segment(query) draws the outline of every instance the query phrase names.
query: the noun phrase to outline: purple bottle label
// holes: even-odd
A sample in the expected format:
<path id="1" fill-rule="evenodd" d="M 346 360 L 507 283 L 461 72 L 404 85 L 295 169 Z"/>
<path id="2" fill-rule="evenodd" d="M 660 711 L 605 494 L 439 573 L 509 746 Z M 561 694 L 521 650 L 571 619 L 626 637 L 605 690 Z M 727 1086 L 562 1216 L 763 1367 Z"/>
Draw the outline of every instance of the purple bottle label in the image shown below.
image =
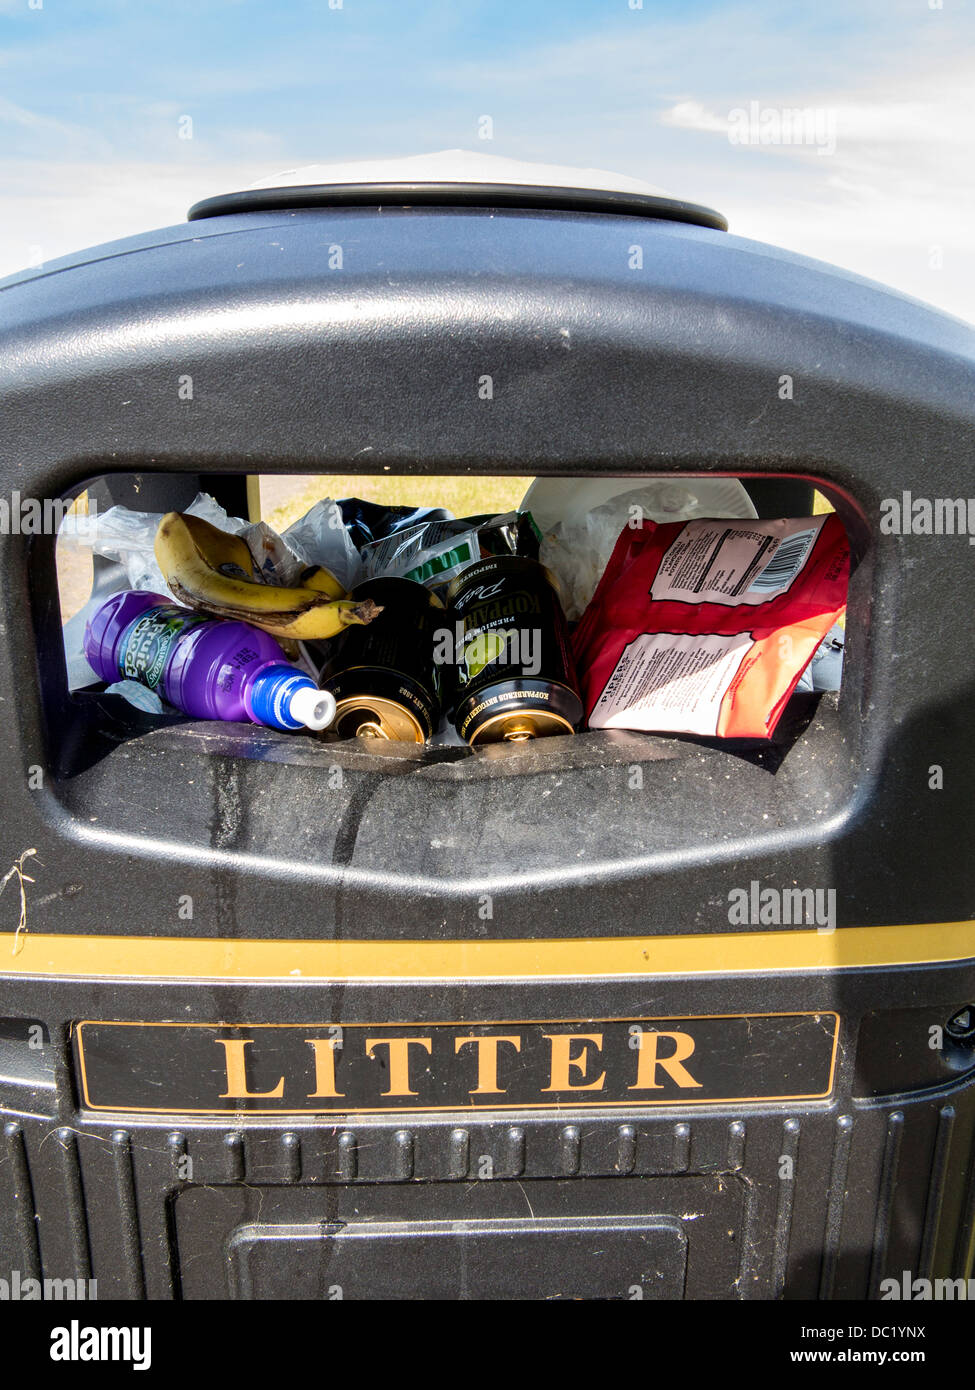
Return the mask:
<path id="1" fill-rule="evenodd" d="M 225 694 L 230 694 L 238 683 L 243 673 L 256 662 L 267 661 L 268 657 L 254 647 L 244 643 L 229 656 L 221 667 L 216 687 Z"/>
<path id="2" fill-rule="evenodd" d="M 123 635 L 119 650 L 119 672 L 122 677 L 137 681 L 154 690 L 161 679 L 175 642 L 191 629 L 213 620 L 203 615 L 189 614 L 186 609 L 175 605 L 159 605 L 148 610 L 134 621 Z"/>

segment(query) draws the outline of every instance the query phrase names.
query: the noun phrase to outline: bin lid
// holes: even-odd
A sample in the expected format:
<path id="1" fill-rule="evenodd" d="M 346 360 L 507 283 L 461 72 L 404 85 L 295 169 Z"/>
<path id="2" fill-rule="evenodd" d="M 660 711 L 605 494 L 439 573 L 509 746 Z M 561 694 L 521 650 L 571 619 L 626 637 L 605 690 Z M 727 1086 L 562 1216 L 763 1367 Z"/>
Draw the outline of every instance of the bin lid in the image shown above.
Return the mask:
<path id="1" fill-rule="evenodd" d="M 458 149 L 402 158 L 303 166 L 259 181 L 243 190 L 206 198 L 190 207 L 187 220 L 242 213 L 333 206 L 422 205 L 476 207 L 505 207 L 635 215 L 680 222 L 726 231 L 728 221 L 713 209 L 677 198 L 642 180 L 607 171 L 528 162 Z"/>

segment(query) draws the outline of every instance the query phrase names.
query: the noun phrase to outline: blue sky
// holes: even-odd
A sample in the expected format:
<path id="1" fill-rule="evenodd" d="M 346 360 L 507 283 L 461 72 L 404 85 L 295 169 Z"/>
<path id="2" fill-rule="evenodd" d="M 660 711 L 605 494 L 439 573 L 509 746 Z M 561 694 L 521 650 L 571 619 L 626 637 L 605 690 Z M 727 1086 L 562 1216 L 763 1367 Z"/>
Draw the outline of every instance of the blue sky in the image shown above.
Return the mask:
<path id="1" fill-rule="evenodd" d="M 189 203 L 297 164 L 467 148 L 526 160 L 599 167 L 635 176 L 725 211 L 733 230 L 845 265 L 975 320 L 975 0 L 856 0 L 719 4 L 706 0 L 582 0 L 358 0 L 282 0 L 32 0 L 0 0 L 0 274 L 93 243 L 181 220 Z M 728 115 L 753 103 L 765 113 L 800 107 L 820 113 L 835 132 L 834 150 L 807 144 L 735 145 L 728 140 Z M 493 140 L 479 140 L 478 119 L 492 117 Z M 191 116 L 193 139 L 179 139 L 180 117 Z"/>

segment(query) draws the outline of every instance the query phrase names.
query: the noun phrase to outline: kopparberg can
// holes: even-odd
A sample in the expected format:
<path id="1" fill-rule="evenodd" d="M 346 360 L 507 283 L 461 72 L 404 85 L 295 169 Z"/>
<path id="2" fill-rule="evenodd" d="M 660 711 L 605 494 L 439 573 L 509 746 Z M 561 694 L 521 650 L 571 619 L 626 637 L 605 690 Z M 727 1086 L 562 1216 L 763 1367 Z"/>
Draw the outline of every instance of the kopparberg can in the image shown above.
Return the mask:
<path id="1" fill-rule="evenodd" d="M 483 559 L 467 569 L 452 583 L 447 593 L 448 619 L 456 633 L 456 698 L 453 721 L 459 735 L 471 744 L 502 741 L 517 742 L 550 735 L 575 733 L 583 715 L 564 617 L 554 579 L 538 561 L 522 557 L 504 556 Z"/>

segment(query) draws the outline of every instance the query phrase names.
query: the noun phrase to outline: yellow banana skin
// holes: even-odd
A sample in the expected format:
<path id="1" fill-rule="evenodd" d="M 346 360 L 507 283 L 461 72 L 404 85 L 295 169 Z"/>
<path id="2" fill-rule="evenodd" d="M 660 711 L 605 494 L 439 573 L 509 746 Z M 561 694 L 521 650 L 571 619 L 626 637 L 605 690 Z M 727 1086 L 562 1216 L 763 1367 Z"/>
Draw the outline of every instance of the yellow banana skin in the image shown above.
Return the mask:
<path id="1" fill-rule="evenodd" d="M 254 562 L 249 548 L 240 536 L 222 531 L 206 520 L 189 514 L 170 513 L 169 516 L 178 516 L 194 547 L 208 563 L 226 577 L 236 577 L 252 581 L 255 577 Z"/>
<path id="2" fill-rule="evenodd" d="M 332 596 L 318 587 L 278 587 L 240 576 L 245 551 L 249 573 L 253 573 L 249 550 L 240 538 L 226 534 L 202 520 L 171 511 L 160 522 L 154 546 L 157 561 L 175 598 L 189 607 L 249 623 L 278 637 L 297 640 L 322 640 L 335 636 L 349 625 L 369 622 L 382 610 L 370 601 L 359 602 Z M 323 569 L 315 574 L 328 575 Z"/>
<path id="3" fill-rule="evenodd" d="M 345 597 L 347 592 L 332 572 L 321 565 L 307 570 L 300 576 L 302 585 L 325 594 L 330 598 L 336 599 Z"/>

